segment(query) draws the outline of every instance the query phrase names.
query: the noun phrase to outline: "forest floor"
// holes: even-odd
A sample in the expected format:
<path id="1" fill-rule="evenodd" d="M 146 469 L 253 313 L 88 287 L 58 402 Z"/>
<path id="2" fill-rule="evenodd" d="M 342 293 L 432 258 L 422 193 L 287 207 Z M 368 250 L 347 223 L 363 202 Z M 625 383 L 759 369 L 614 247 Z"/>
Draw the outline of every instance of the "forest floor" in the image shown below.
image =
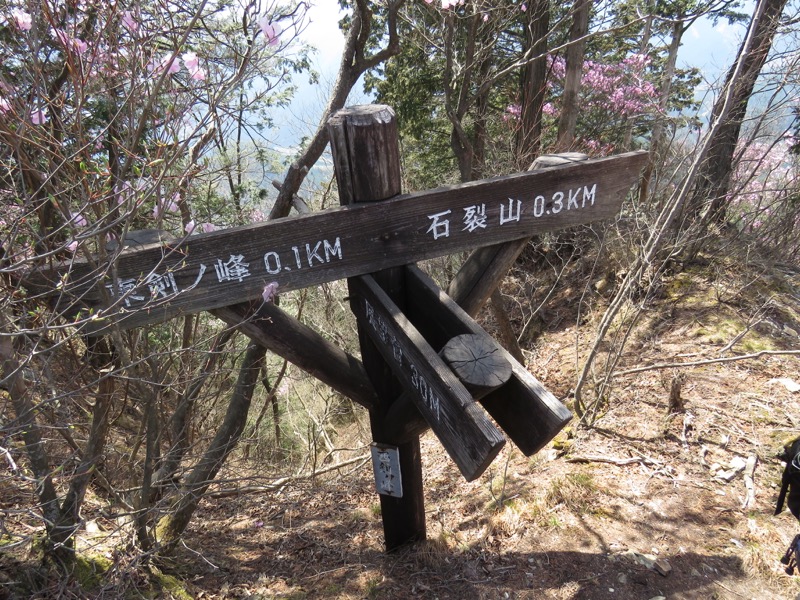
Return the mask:
<path id="1" fill-rule="evenodd" d="M 226 598 L 437 599 L 740 599 L 792 599 L 800 595 L 800 575 L 788 576 L 779 561 L 800 525 L 788 512 L 773 517 L 782 467 L 776 457 L 783 444 L 800 433 L 800 393 L 791 383 L 800 381 L 800 358 L 795 355 L 763 355 L 756 359 L 644 371 L 616 377 L 607 403 L 599 408 L 592 428 L 578 427 L 577 419 L 539 454 L 527 458 L 509 443 L 483 476 L 466 483 L 431 432 L 422 437 L 428 541 L 385 554 L 380 511 L 370 465 L 366 460 L 314 478 L 290 481 L 275 491 L 204 499 L 192 523 L 172 571 L 182 581 L 181 590 L 161 590 L 160 597 Z M 643 313 L 615 370 L 734 356 L 763 351 L 800 349 L 800 270 L 742 264 L 734 259 L 727 265 L 670 277 Z M 566 291 L 549 302 L 549 323 L 527 353 L 529 370 L 558 397 L 567 399 L 575 378 L 575 299 Z M 270 482 L 271 472 L 250 462 L 228 465 L 232 473 L 247 470 Z M 683 412 L 668 414 L 670 391 L 679 383 Z M 98 513 L 93 520 L 90 501 L 83 515 L 101 531 L 112 524 Z M 82 542 L 102 553 L 102 541 L 87 533 Z M 589 343 L 592 327 L 582 326 L 581 347 Z M 747 461 L 752 467 L 752 492 L 747 492 Z M 99 587 L 96 597 L 113 597 L 111 589 Z M 604 299 L 598 295 L 596 313 L 601 314 Z M 745 331 L 730 349 L 724 347 Z"/>

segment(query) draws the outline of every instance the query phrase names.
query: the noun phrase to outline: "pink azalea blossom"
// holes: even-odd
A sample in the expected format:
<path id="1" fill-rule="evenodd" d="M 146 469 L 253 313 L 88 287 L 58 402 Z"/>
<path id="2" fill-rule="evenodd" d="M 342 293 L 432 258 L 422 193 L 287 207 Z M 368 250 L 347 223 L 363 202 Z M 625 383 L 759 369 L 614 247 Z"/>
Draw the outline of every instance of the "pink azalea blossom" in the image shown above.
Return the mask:
<path id="1" fill-rule="evenodd" d="M 71 213 L 71 217 L 70 220 L 75 226 L 80 227 L 86 227 L 88 223 L 85 217 L 79 213 Z"/>
<path id="2" fill-rule="evenodd" d="M 130 31 L 135 33 L 139 29 L 139 25 L 131 11 L 127 10 L 122 13 L 122 24 Z"/>
<path id="3" fill-rule="evenodd" d="M 277 46 L 279 43 L 279 37 L 281 33 L 280 27 L 277 23 L 273 24 L 267 16 L 264 16 L 259 19 L 258 24 L 267 42 L 271 46 Z"/>
<path id="4" fill-rule="evenodd" d="M 16 22 L 18 28 L 23 31 L 29 31 L 32 27 L 32 16 L 27 12 L 21 9 L 14 9 L 11 13 L 12 17 Z"/>
<path id="5" fill-rule="evenodd" d="M 265 302 L 273 302 L 276 296 L 277 296 L 279 284 L 276 282 L 270 282 L 264 286 L 262 293 L 262 297 Z"/>
<path id="6" fill-rule="evenodd" d="M 42 125 L 47 122 L 47 116 L 44 110 L 39 109 L 31 112 L 30 118 L 33 125 Z"/>
<path id="7" fill-rule="evenodd" d="M 184 64 L 188 70 L 192 70 L 197 68 L 199 60 L 195 52 L 189 52 L 183 53 L 182 59 Z"/>
<path id="8" fill-rule="evenodd" d="M 526 12 L 527 10 L 527 6 L 524 2 L 520 7 L 520 9 L 522 12 Z"/>
<path id="9" fill-rule="evenodd" d="M 522 113 L 522 109 L 521 105 L 517 104 L 512 104 L 507 106 L 503 118 L 505 121 L 514 120 L 518 120 Z"/>
<path id="10" fill-rule="evenodd" d="M 195 223 L 194 219 L 193 219 L 186 223 L 184 227 L 185 232 L 188 234 L 192 234 L 194 231 L 196 227 L 196 223 Z"/>
<path id="11" fill-rule="evenodd" d="M 167 69 L 167 65 L 169 64 L 168 74 L 174 74 L 180 71 L 180 62 L 176 57 L 170 65 L 170 60 L 172 59 L 172 55 L 165 55 L 160 61 L 152 60 L 148 65 L 148 70 L 151 72 L 161 72 Z"/>
<path id="12" fill-rule="evenodd" d="M 11 103 L 5 98 L 0 96 L 0 114 L 5 114 L 11 110 Z"/>
<path id="13" fill-rule="evenodd" d="M 71 49 L 80 54 L 85 53 L 88 49 L 89 45 L 84 41 L 78 38 L 71 37 L 67 32 L 62 29 L 57 28 L 53 28 L 52 32 L 56 39 L 58 39 L 66 49 Z"/>
<path id="14" fill-rule="evenodd" d="M 75 38 L 71 40 L 72 46 L 76 52 L 80 54 L 84 54 L 88 49 L 88 44 L 79 38 Z"/>
<path id="15" fill-rule="evenodd" d="M 77 240 L 74 240 L 67 245 L 67 250 L 72 253 L 74 254 L 78 248 L 78 244 Z"/>
<path id="16" fill-rule="evenodd" d="M 194 69 L 190 69 L 191 79 L 202 81 L 206 79 L 206 72 L 201 68 Z"/>
<path id="17" fill-rule="evenodd" d="M 483 16 L 483 20 L 484 22 L 488 22 L 489 20 L 489 15 L 485 13 Z"/>

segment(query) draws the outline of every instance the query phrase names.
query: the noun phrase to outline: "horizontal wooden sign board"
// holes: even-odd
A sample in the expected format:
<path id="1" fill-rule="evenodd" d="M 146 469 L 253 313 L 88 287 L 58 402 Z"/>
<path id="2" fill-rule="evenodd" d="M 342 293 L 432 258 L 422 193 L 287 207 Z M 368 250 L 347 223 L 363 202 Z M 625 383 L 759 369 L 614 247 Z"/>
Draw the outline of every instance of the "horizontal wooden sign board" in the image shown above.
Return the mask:
<path id="1" fill-rule="evenodd" d="M 472 481 L 482 474 L 505 444 L 505 438 L 492 423 L 481 407 L 476 404 L 469 392 L 372 277 L 368 275 L 350 279 L 351 307 L 378 350 L 459 469 L 466 480 Z"/>
<path id="2" fill-rule="evenodd" d="M 613 217 L 645 164 L 646 152 L 633 153 L 400 196 L 384 202 L 345 207 L 188 237 L 178 243 L 153 245 L 116 255 L 113 267 L 80 263 L 32 273 L 22 283 L 32 293 L 55 297 L 65 314 L 76 314 L 78 306 L 91 308 L 90 326 L 98 330 L 113 322 L 126 329 L 260 297 L 265 284 L 277 282 L 279 291 L 293 290 L 563 228 Z"/>

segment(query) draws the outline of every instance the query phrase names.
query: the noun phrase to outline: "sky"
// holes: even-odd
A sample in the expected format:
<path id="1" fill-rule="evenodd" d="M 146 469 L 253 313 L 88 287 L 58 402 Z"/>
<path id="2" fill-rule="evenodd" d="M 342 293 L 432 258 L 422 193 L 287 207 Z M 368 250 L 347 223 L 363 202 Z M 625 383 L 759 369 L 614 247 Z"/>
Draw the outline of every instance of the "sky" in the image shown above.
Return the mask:
<path id="1" fill-rule="evenodd" d="M 279 111 L 273 117 L 278 126 L 274 140 L 280 148 L 292 148 L 305 136 L 309 136 L 315 131 L 336 76 L 344 45 L 344 37 L 338 26 L 341 15 L 338 0 L 315 0 L 308 14 L 308 25 L 301 34 L 302 40 L 315 47 L 316 51 L 312 57 L 312 66 L 320 75 L 320 82 L 315 85 L 309 84 L 308 77 L 302 74 L 295 77 L 295 83 L 298 88 L 290 107 Z"/>

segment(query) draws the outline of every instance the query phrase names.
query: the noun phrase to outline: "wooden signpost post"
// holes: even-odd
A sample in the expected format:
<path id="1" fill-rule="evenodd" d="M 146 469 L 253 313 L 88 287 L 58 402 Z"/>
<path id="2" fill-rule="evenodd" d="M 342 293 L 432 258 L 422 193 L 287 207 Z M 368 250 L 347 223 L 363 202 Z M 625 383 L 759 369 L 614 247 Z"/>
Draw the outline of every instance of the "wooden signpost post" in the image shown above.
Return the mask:
<path id="1" fill-rule="evenodd" d="M 328 123 L 341 208 L 116 251 L 111 266 L 77 262 L 30 273 L 23 282 L 30 294 L 40 294 L 90 335 L 101 335 L 112 326 L 126 329 L 156 323 L 184 314 L 208 311 L 369 409 L 374 446 L 376 483 L 380 492 L 386 547 L 390 550 L 425 537 L 425 525 L 419 435 L 430 426 L 466 479 L 473 480 L 485 470 L 506 442 L 501 430 L 528 456 L 543 448 L 572 417 L 565 407 L 472 319 L 531 235 L 615 216 L 647 157 L 639 152 L 411 194 L 400 195 L 400 161 L 394 113 L 386 106 L 367 106 L 341 110 Z M 347 354 L 307 326 L 259 298 L 266 283 L 276 283 L 280 292 L 298 289 L 348 277 L 351 305 L 358 323 L 362 359 Z M 413 263 L 475 248 L 489 248 L 476 251 L 450 285 L 452 299 Z"/>

